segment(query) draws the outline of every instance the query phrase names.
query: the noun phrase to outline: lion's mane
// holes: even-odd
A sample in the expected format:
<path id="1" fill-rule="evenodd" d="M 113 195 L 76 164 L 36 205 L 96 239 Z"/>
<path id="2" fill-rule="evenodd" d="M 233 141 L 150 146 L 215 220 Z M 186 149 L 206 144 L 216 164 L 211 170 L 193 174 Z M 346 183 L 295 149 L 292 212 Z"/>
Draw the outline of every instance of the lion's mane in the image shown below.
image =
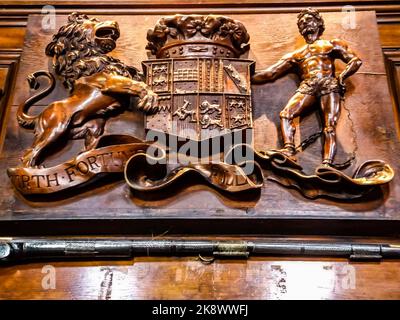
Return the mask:
<path id="1" fill-rule="evenodd" d="M 53 63 L 53 67 L 56 74 L 62 77 L 64 86 L 71 91 L 73 90 L 75 81 L 81 77 L 88 76 L 101 72 L 105 72 L 114 73 L 140 81 L 142 80 L 141 75 L 137 69 L 126 65 L 119 60 L 102 53 L 96 44 L 91 38 L 89 34 L 90 30 L 86 30 L 81 26 L 84 21 L 89 19 L 86 14 L 73 13 L 68 18 L 68 23 L 61 27 L 57 33 L 53 37 L 52 41 L 46 47 L 46 55 L 54 58 Z"/>

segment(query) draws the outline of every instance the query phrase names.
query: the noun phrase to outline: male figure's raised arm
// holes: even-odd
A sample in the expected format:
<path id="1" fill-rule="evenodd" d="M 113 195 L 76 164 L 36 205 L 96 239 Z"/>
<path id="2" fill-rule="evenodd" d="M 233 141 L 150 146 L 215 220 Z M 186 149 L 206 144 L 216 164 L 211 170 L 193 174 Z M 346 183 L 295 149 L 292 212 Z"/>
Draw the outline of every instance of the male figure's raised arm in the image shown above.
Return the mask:
<path id="1" fill-rule="evenodd" d="M 338 57 L 340 59 L 347 64 L 346 68 L 344 69 L 338 77 L 339 83 L 344 86 L 344 80 L 346 79 L 358 71 L 362 64 L 361 59 L 348 47 L 347 43 L 341 40 L 332 40 L 331 42 L 334 46 L 334 50 Z"/>
<path id="2" fill-rule="evenodd" d="M 260 71 L 256 71 L 254 75 L 252 76 L 251 81 L 254 84 L 260 84 L 274 81 L 286 73 L 292 68 L 294 64 L 294 60 L 291 53 L 283 57 L 276 63 L 269 67 L 265 69 Z"/>

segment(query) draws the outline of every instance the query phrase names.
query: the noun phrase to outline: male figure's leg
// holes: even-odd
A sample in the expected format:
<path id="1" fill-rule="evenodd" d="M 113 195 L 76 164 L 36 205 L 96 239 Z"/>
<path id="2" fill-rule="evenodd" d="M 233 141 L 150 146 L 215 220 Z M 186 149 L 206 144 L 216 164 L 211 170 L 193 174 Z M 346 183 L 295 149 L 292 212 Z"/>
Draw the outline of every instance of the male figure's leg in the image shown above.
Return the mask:
<path id="1" fill-rule="evenodd" d="M 331 92 L 331 93 L 321 96 L 320 101 L 321 105 L 324 137 L 323 160 L 323 164 L 328 165 L 332 165 L 336 151 L 336 127 L 337 123 L 340 113 L 340 94 L 335 92 Z"/>
<path id="2" fill-rule="evenodd" d="M 315 96 L 310 95 L 297 92 L 288 102 L 285 108 L 280 112 L 281 126 L 281 130 L 284 146 L 280 151 L 286 155 L 291 156 L 295 154 L 295 150 L 294 137 L 296 128 L 293 122 L 293 119 L 301 115 L 311 108 L 314 104 L 316 100 Z"/>

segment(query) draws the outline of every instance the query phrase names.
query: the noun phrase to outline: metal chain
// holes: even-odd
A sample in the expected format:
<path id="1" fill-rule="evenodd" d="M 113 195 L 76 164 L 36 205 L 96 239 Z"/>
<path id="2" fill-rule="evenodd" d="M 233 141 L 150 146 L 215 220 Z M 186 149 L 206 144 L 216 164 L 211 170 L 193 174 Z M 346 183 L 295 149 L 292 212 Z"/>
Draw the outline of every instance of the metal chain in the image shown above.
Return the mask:
<path id="1" fill-rule="evenodd" d="M 307 147 L 313 143 L 322 135 L 323 131 L 319 131 L 319 132 L 313 134 L 309 136 L 305 139 L 297 146 L 295 147 L 296 151 L 304 151 Z"/>

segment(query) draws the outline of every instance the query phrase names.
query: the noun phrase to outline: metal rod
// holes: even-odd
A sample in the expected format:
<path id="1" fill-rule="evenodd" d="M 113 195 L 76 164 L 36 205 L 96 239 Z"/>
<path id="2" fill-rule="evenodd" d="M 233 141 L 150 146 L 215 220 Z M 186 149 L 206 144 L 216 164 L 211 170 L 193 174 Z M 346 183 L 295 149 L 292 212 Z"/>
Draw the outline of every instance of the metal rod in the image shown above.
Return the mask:
<path id="1" fill-rule="evenodd" d="M 95 239 L 63 240 L 59 239 L 55 240 L 51 239 L 46 240 L 40 239 L 6 239 L 0 238 L 0 262 L 16 263 L 29 260 L 70 259 L 119 258 L 131 258 L 137 256 L 163 255 L 168 256 L 182 256 L 186 255 L 213 256 L 212 261 L 216 258 L 246 258 L 251 255 L 268 256 L 314 256 L 343 257 L 353 260 L 378 260 L 387 258 L 394 259 L 400 258 L 400 246 L 388 244 L 368 244 L 331 242 L 270 240 L 270 241 L 241 241 L 189 240 L 127 240 L 115 239 L 111 240 Z"/>

